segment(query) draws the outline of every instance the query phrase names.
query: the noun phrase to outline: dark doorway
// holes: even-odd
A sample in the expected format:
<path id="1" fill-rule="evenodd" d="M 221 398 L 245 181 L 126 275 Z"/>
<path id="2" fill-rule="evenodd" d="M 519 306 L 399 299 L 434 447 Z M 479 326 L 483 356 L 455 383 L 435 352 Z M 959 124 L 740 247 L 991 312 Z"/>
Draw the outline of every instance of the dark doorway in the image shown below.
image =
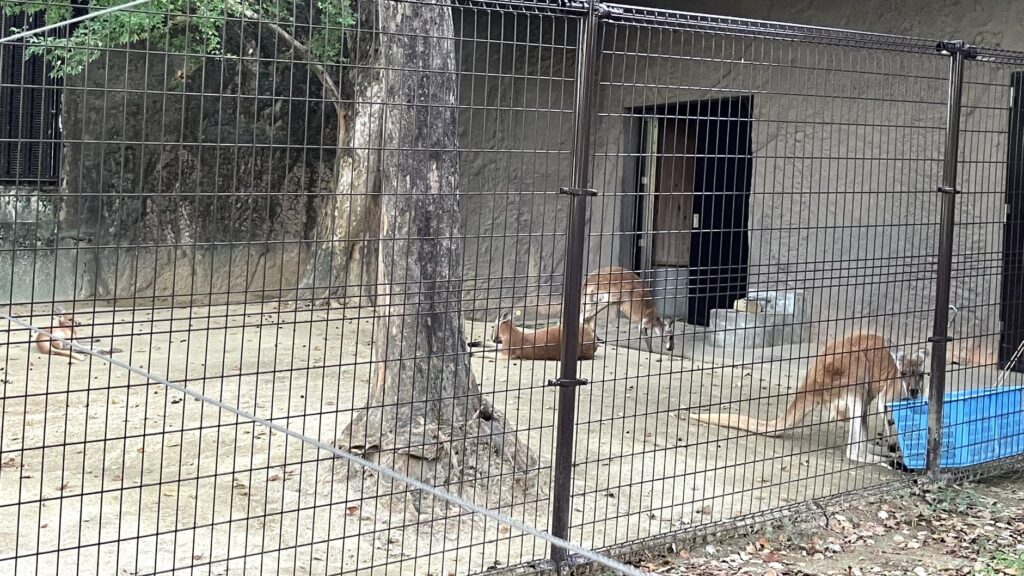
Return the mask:
<path id="1" fill-rule="evenodd" d="M 61 81 L 50 76 L 48 67 L 42 56 L 24 57 L 28 39 L 0 45 L 0 182 L 27 183 L 55 183 L 59 180 L 61 152 L 59 122 L 60 91 Z M 0 35 L 7 35 L 11 29 L 38 28 L 45 24 L 43 11 L 27 16 L 20 14 L 5 14 L 0 10 Z M 49 31 L 48 36 L 61 37 L 59 31 Z"/>
<path id="2" fill-rule="evenodd" d="M 641 194 L 637 215 L 638 238 L 635 268 L 655 271 L 671 267 L 686 268 L 687 284 L 686 318 L 689 324 L 708 326 L 711 309 L 727 309 L 746 294 L 748 285 L 749 247 L 747 232 L 752 175 L 751 97 L 740 97 L 695 101 L 644 108 L 640 111 L 647 119 L 642 128 Z"/>
<path id="3" fill-rule="evenodd" d="M 1011 75 L 1012 97 L 1009 117 L 1007 166 L 1006 173 L 1006 221 L 1003 232 L 1003 261 L 1000 318 L 1002 325 L 999 349 L 999 365 L 1005 367 L 1024 338 L 1024 72 L 1016 72 Z M 1018 361 L 1012 370 L 1024 373 L 1024 363 Z"/>

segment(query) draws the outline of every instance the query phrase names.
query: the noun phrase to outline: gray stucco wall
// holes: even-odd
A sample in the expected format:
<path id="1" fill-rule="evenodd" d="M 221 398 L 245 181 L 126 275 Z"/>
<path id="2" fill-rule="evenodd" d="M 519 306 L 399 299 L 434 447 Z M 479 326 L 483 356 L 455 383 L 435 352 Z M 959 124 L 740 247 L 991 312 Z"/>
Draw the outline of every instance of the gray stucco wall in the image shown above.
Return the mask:
<path id="1" fill-rule="evenodd" d="M 942 58 L 875 52 L 688 33 L 660 32 L 652 37 L 644 28 L 615 26 L 605 53 L 614 55 L 605 71 L 598 128 L 598 173 L 613 175 L 598 184 L 602 189 L 621 193 L 597 201 L 599 209 L 622 209 L 629 204 L 628 191 L 634 189 L 637 119 L 622 112 L 636 106 L 745 95 L 752 96 L 752 134 L 753 172 L 749 222 L 750 290 L 804 289 L 807 313 L 815 320 L 878 316 L 898 311 L 907 327 L 917 331 L 928 316 L 928 302 L 932 301 L 938 207 L 935 188 L 940 182 L 946 63 Z M 642 79 L 643 87 L 619 86 L 623 69 Z M 601 252 L 615 252 L 602 244 Z M 728 66 L 715 61 L 728 58 Z"/>
<path id="2" fill-rule="evenodd" d="M 572 139 L 572 103 L 575 68 L 575 28 L 565 19 L 467 11 L 457 21 L 457 34 L 473 39 L 459 44 L 463 74 L 460 79 L 460 182 L 466 242 L 465 306 L 471 318 L 484 318 L 488 311 L 513 304 L 547 305 L 560 291 L 564 254 L 564 233 L 567 220 L 567 198 L 556 194 L 559 187 L 569 185 Z"/>

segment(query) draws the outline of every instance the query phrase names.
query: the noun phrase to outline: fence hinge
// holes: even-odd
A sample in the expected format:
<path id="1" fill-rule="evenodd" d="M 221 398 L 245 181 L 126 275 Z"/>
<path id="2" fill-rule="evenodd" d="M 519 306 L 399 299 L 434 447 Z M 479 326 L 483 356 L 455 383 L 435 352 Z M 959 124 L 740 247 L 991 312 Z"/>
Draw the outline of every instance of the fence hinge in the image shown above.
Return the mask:
<path id="1" fill-rule="evenodd" d="M 937 189 L 938 192 L 945 194 L 951 194 L 955 195 L 960 193 L 956 188 L 943 186 L 939 186 Z"/>
<path id="2" fill-rule="evenodd" d="M 559 190 L 559 194 L 563 194 L 573 196 L 597 196 L 597 191 L 593 189 L 578 188 L 561 187 Z"/>
<path id="3" fill-rule="evenodd" d="M 571 379 L 558 378 L 556 379 L 550 379 L 547 384 L 547 386 L 570 387 L 583 386 L 589 384 L 588 380 L 579 378 Z"/>
<path id="4" fill-rule="evenodd" d="M 950 56 L 954 54 L 961 53 L 965 59 L 975 59 L 978 55 L 978 51 L 976 47 L 961 40 L 956 40 L 952 41 L 941 41 L 937 43 L 936 50 L 944 55 Z"/>

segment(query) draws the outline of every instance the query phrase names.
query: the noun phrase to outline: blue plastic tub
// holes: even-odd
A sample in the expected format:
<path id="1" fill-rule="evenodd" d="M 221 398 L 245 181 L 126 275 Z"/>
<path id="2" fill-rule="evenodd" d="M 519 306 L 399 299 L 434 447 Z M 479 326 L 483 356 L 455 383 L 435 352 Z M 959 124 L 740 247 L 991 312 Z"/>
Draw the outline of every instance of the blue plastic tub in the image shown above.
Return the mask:
<path id="1" fill-rule="evenodd" d="M 945 397 L 943 416 L 943 429 L 940 465 L 944 468 L 966 467 L 1024 453 L 1024 386 L 1003 387 L 948 393 Z M 918 471 L 926 468 L 928 424 L 928 403 L 926 399 L 914 399 L 890 403 L 890 407 L 904 466 Z"/>

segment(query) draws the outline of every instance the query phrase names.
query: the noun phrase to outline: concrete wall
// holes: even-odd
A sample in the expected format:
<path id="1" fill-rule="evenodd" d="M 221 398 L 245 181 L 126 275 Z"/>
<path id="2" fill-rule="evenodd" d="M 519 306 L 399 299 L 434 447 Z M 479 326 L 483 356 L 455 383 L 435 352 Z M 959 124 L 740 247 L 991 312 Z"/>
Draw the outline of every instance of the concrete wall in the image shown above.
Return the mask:
<path id="1" fill-rule="evenodd" d="M 464 305 L 472 318 L 481 319 L 502 306 L 529 304 L 531 313 L 555 300 L 561 291 L 568 198 L 557 194 L 558 187 L 569 185 L 575 57 L 576 28 L 572 23 L 560 18 L 515 16 L 466 10 L 456 22 L 463 40 L 459 47 L 463 73 L 459 85 L 461 190 L 466 240 Z"/>
<path id="2" fill-rule="evenodd" d="M 782 43 L 617 26 L 608 51 L 616 53 L 603 72 L 610 83 L 622 78 L 626 70 L 643 79 L 644 89 L 608 87 L 602 95 L 606 112 L 636 105 L 743 94 L 754 94 L 754 192 L 750 225 L 752 289 L 808 288 L 809 314 L 817 321 L 869 316 L 868 326 L 882 328 L 899 341 L 922 341 L 931 327 L 939 214 L 935 187 L 940 183 L 947 63 L 942 57 Z M 952 302 L 962 309 L 953 332 L 958 335 L 991 335 L 999 332 L 998 311 L 1004 205 L 1010 67 L 976 62 L 967 69 L 962 124 L 961 164 Z M 940 7 L 920 1 L 851 3 L 815 0 L 796 3 L 728 1 L 720 2 L 653 2 L 650 6 L 930 38 L 958 38 L 992 47 L 1024 50 L 1024 36 L 1013 23 L 1024 14 L 1024 4 L 996 1 L 956 2 Z M 629 134 L 614 135 L 625 123 L 607 117 L 597 131 L 605 140 L 596 146 L 629 177 L 629 157 L 619 152 L 636 149 Z M 655 57 L 633 57 L 632 53 L 654 53 Z"/>
<path id="3" fill-rule="evenodd" d="M 596 209 L 628 211 L 632 199 L 625 195 L 634 189 L 637 118 L 623 111 L 637 106 L 752 94 L 753 191 L 749 224 L 751 290 L 804 289 L 809 313 L 815 320 L 926 311 L 932 296 L 938 199 L 933 190 L 940 180 L 945 88 L 943 59 L 876 52 L 853 53 L 845 49 L 699 34 L 662 32 L 652 37 L 645 28 L 616 25 L 605 48 L 611 62 L 603 72 L 602 115 L 597 128 L 598 174 L 610 174 L 598 187 L 619 194 L 598 200 Z M 624 70 L 642 79 L 643 88 L 619 85 Z M 907 322 L 914 326 L 926 318 L 920 314 L 905 314 Z M 602 245 L 600 251 L 614 253 L 616 249 Z M 724 58 L 732 61 L 727 66 L 715 61 Z"/>

